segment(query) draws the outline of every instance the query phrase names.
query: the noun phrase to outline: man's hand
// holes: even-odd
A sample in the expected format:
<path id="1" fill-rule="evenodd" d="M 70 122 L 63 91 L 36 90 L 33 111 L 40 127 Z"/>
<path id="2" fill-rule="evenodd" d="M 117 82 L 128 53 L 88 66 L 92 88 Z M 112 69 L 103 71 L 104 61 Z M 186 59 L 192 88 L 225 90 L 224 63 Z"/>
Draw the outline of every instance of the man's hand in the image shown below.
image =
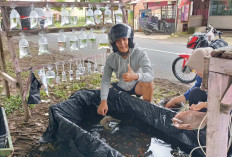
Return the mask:
<path id="1" fill-rule="evenodd" d="M 186 111 L 177 113 L 173 119 L 172 118 L 173 124 L 174 126 L 179 129 L 193 130 L 198 129 L 200 124 L 206 115 L 206 112 L 201 112 L 190 110 Z M 201 129 L 206 125 L 207 121 L 207 119 L 206 118 L 202 124 Z"/>
<path id="2" fill-rule="evenodd" d="M 134 73 L 134 72 L 131 68 L 129 64 L 128 65 L 128 72 L 123 74 L 122 77 L 125 82 L 129 82 L 135 80 L 139 79 L 138 78 L 138 74 L 136 73 Z"/>
<path id="3" fill-rule="evenodd" d="M 106 100 L 102 100 L 100 105 L 99 106 L 97 110 L 98 114 L 103 115 L 101 116 L 105 116 L 107 114 L 108 108 L 107 101 Z"/>
<path id="4" fill-rule="evenodd" d="M 202 109 L 207 107 L 207 103 L 205 102 L 200 102 L 196 105 L 197 104 L 193 104 L 190 106 L 190 110 L 198 111 Z"/>

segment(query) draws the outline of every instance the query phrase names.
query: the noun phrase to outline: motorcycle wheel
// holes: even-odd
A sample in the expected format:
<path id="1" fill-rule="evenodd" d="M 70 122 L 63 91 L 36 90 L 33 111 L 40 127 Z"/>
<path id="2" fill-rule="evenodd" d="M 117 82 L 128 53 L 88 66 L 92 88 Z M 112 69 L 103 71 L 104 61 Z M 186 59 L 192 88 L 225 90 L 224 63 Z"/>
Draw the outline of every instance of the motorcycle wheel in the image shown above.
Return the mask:
<path id="1" fill-rule="evenodd" d="M 180 57 L 179 57 L 175 59 L 172 65 L 172 70 L 174 75 L 177 79 L 183 83 L 187 83 L 186 84 L 194 82 L 196 79 L 197 75 L 193 72 L 192 71 L 189 67 L 185 66 L 183 68 L 183 64 L 184 58 Z"/>
<path id="2" fill-rule="evenodd" d="M 144 34 L 146 35 L 150 35 L 152 32 L 146 30 L 146 27 L 148 26 L 144 26 L 145 30 L 144 28 Z M 147 29 L 149 29 L 148 27 Z"/>
<path id="3" fill-rule="evenodd" d="M 168 34 L 170 33 L 170 28 L 168 27 L 167 26 L 164 30 L 165 33 Z"/>

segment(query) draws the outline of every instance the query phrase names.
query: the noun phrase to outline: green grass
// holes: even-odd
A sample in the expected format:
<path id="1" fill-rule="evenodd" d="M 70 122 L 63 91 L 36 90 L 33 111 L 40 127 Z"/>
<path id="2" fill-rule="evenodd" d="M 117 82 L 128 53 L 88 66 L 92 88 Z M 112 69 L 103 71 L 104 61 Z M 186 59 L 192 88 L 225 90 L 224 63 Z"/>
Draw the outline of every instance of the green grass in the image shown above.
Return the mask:
<path id="1" fill-rule="evenodd" d="M 23 109 L 21 103 L 22 105 L 22 100 L 20 96 L 18 95 L 14 96 L 13 94 L 12 96 L 9 97 L 11 98 L 4 98 L 2 104 L 3 102 L 3 106 L 7 115 L 8 115 L 15 111 L 16 110 L 21 110 L 19 111 L 23 112 Z"/>

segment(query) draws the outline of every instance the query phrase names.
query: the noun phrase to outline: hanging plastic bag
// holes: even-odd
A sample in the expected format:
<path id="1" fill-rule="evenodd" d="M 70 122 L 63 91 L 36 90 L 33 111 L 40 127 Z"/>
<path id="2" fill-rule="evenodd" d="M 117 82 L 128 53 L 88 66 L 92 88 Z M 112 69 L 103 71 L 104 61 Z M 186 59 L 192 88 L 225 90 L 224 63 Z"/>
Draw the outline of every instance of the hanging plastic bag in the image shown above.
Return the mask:
<path id="1" fill-rule="evenodd" d="M 56 79 L 55 80 L 57 84 L 60 84 L 60 78 L 58 72 L 58 63 L 54 64 L 56 65 L 56 71 L 57 75 L 56 73 Z"/>
<path id="2" fill-rule="evenodd" d="M 40 94 L 40 89 L 42 84 L 38 81 L 33 72 L 31 70 L 31 82 L 29 94 L 28 100 L 28 104 L 39 104 L 41 103 Z"/>
<path id="3" fill-rule="evenodd" d="M 75 37 L 75 32 L 76 32 L 73 28 L 72 33 L 73 33 L 71 37 L 70 38 L 70 51 L 80 50 L 78 48 L 79 43 L 78 45 L 78 39 L 76 35 Z"/>
<path id="4" fill-rule="evenodd" d="M 21 24 L 20 17 L 19 13 L 14 9 L 15 7 L 15 5 L 13 5 L 11 6 L 12 10 L 10 14 L 10 30 L 21 30 L 22 28 Z"/>
<path id="5" fill-rule="evenodd" d="M 58 39 L 58 43 L 59 51 L 61 52 L 65 51 L 66 47 L 66 37 L 63 32 L 63 30 L 60 30 L 59 33 Z"/>
<path id="6" fill-rule="evenodd" d="M 85 29 L 81 29 L 81 31 L 79 35 L 80 43 L 80 48 L 86 48 L 87 46 L 87 39 L 85 31 Z"/>
<path id="7" fill-rule="evenodd" d="M 76 73 L 76 80 L 80 80 L 80 74 L 81 76 L 80 72 L 79 68 L 80 69 L 78 66 L 78 61 L 76 61 L 76 70 L 77 68 Z"/>
<path id="8" fill-rule="evenodd" d="M 38 33 L 40 34 L 39 35 L 40 37 L 38 41 L 39 47 L 39 51 L 38 55 L 46 54 L 50 54 L 50 53 L 48 49 L 48 43 L 47 39 L 44 35 L 44 32 L 42 31 Z"/>
<path id="9" fill-rule="evenodd" d="M 89 8 L 86 13 L 86 25 L 95 25 L 94 20 L 94 14 L 92 9 L 92 5 L 91 4 L 87 5 L 89 6 Z"/>
<path id="10" fill-rule="evenodd" d="M 29 16 L 30 20 L 30 29 L 35 29 L 39 28 L 39 17 L 38 13 L 34 10 L 34 6 L 33 3 L 31 7 L 32 11 L 31 11 Z"/>
<path id="11" fill-rule="evenodd" d="M 112 23 L 111 14 L 112 14 L 110 9 L 109 8 L 111 7 L 108 3 L 105 8 L 104 16 L 105 14 L 104 20 L 104 24 L 111 23 Z"/>
<path id="12" fill-rule="evenodd" d="M 65 63 L 62 64 L 63 69 L 62 74 L 62 82 L 66 82 L 67 80 L 65 69 L 64 67 Z"/>
<path id="13" fill-rule="evenodd" d="M 109 44 L 108 35 L 105 33 L 106 29 L 104 26 L 102 29 L 102 33 L 99 38 L 98 47 L 98 49 L 107 48 L 105 49 L 110 48 Z"/>
<path id="14" fill-rule="evenodd" d="M 46 73 L 46 78 L 47 82 L 50 87 L 53 87 L 55 83 L 55 72 L 51 69 L 54 68 L 50 65 L 46 68 L 48 68 L 48 71 Z"/>
<path id="15" fill-rule="evenodd" d="M 93 34 L 94 29 L 92 28 L 91 27 L 89 34 L 88 33 L 89 45 L 90 50 L 91 49 L 95 49 L 96 47 L 96 37 L 94 33 Z"/>
<path id="16" fill-rule="evenodd" d="M 207 113 L 206 112 L 202 112 L 190 110 L 182 112 L 180 112 L 172 119 L 173 123 L 174 126 L 179 129 L 193 130 L 198 129 L 202 121 L 201 129 L 203 129 L 207 123 L 207 119 L 203 117 L 205 117 Z"/>
<path id="17" fill-rule="evenodd" d="M 78 19 L 77 13 L 78 14 L 74 7 L 74 5 L 71 5 L 70 17 L 70 21 L 71 25 L 77 25 Z"/>
<path id="18" fill-rule="evenodd" d="M 44 89 L 47 95 L 49 96 L 48 89 L 48 87 L 46 79 L 45 71 L 44 67 L 41 69 L 39 69 L 38 74 L 40 78 L 40 81 L 41 79 L 43 86 L 44 84 Z"/>
<path id="19" fill-rule="evenodd" d="M 69 25 L 70 21 L 69 22 L 70 14 L 69 12 L 66 8 L 66 4 L 64 4 L 62 5 L 61 14 L 61 26 L 68 25 Z"/>
<path id="20" fill-rule="evenodd" d="M 69 76 L 69 80 L 72 81 L 73 81 L 73 75 L 72 64 L 70 60 L 70 65 Z"/>
<path id="21" fill-rule="evenodd" d="M 54 20 L 53 13 L 49 7 L 47 3 L 46 7 L 45 16 L 45 20 L 44 27 L 47 28 L 49 26 L 53 26 L 54 24 Z"/>
<path id="22" fill-rule="evenodd" d="M 116 21 L 116 24 L 124 22 L 122 20 L 122 15 L 121 4 L 118 5 L 118 10 L 117 10 L 114 12 Z"/>
<path id="23" fill-rule="evenodd" d="M 91 63 L 89 61 L 87 64 L 87 73 L 90 74 L 92 73 L 91 67 Z"/>
<path id="24" fill-rule="evenodd" d="M 97 25 L 102 23 L 103 19 L 102 11 L 100 9 L 100 5 L 96 5 L 97 10 L 94 11 L 94 16 L 95 22 Z"/>
<path id="25" fill-rule="evenodd" d="M 29 45 L 28 41 L 27 41 L 25 36 L 24 33 L 20 33 L 21 39 L 19 42 L 19 49 L 20 59 L 26 57 L 31 57 L 30 48 L 29 50 Z"/>

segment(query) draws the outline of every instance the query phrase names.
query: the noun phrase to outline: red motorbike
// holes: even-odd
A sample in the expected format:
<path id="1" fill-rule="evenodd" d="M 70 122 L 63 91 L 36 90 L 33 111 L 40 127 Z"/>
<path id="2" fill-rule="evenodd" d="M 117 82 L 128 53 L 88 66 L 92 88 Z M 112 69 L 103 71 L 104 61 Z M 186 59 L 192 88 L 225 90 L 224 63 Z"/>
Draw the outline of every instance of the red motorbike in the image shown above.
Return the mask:
<path id="1" fill-rule="evenodd" d="M 215 47 L 211 46 L 216 40 L 214 40 L 215 35 L 219 35 L 220 41 L 221 42 L 223 46 L 220 47 L 226 46 L 228 45 L 225 41 L 221 39 L 222 32 L 215 30 L 210 24 L 208 28 L 207 27 L 208 32 L 206 33 L 195 33 L 190 37 L 188 42 L 187 43 L 187 48 L 195 50 L 193 49 L 196 49 L 202 47 L 208 47 L 210 46 L 214 48 Z M 191 83 L 195 81 L 197 76 L 196 75 L 189 67 L 185 66 L 185 65 L 189 58 L 191 54 L 180 54 L 173 62 L 172 66 L 172 70 L 174 75 L 177 79 L 183 83 L 187 83 L 185 84 Z M 219 40 L 218 38 L 217 40 Z"/>

